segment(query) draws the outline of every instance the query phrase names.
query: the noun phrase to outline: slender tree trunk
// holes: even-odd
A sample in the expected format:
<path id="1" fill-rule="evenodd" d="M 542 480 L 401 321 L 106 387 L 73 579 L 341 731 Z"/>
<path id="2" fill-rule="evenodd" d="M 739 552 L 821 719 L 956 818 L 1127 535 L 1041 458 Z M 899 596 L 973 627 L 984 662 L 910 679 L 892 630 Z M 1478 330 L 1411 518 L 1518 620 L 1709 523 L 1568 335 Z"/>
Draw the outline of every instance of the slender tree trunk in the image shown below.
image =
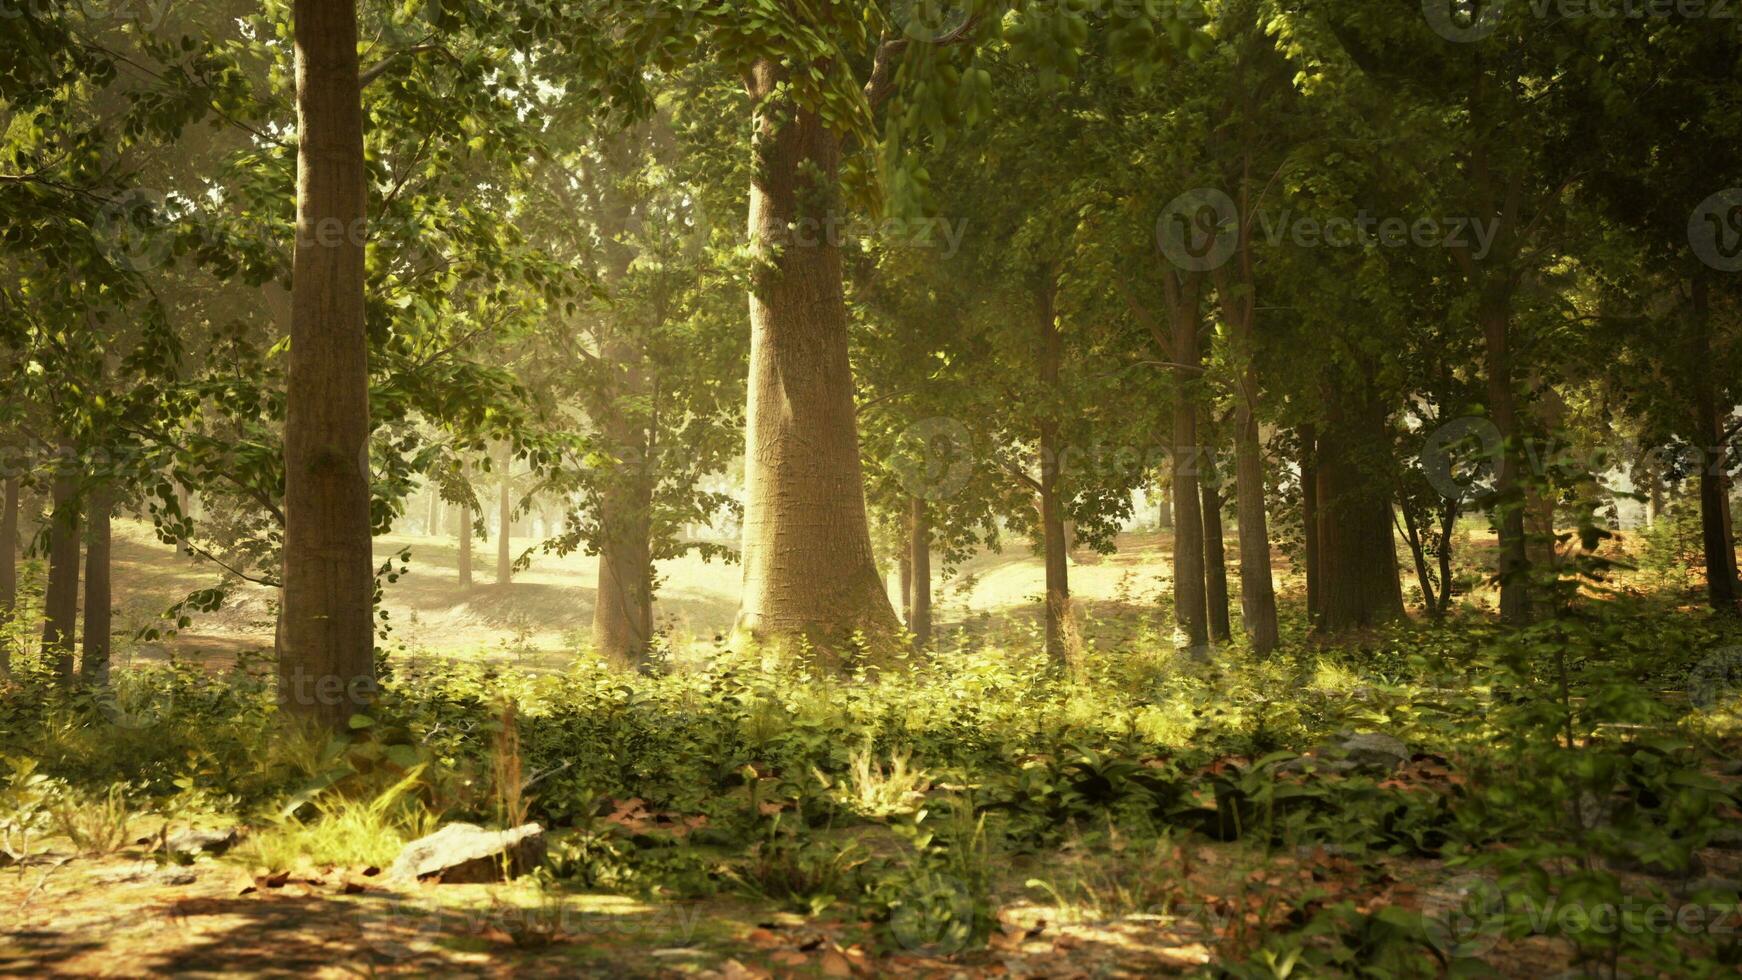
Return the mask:
<path id="1" fill-rule="evenodd" d="M 845 662 L 856 633 L 880 651 L 900 632 L 872 551 L 864 501 L 839 245 L 827 233 L 839 208 L 839 139 L 815 112 L 794 104 L 783 94 L 788 71 L 772 60 L 754 64 L 749 79 L 750 96 L 756 101 L 755 168 L 750 195 L 749 236 L 758 264 L 750 296 L 751 342 L 746 431 L 746 505 L 743 527 L 743 591 L 736 632 L 743 638 L 777 640 L 804 637 L 831 663 Z"/>
<path id="2" fill-rule="evenodd" d="M 74 649 L 79 600 L 79 573 L 81 520 L 78 477 L 70 468 L 71 450 L 64 453 L 52 485 L 49 542 L 48 580 L 45 588 L 42 645 L 44 655 L 53 666 L 57 682 L 63 686 L 71 686 L 74 676 Z"/>
<path id="3" fill-rule="evenodd" d="M 87 534 L 83 650 L 81 677 L 86 684 L 105 686 L 109 683 L 112 639 L 111 555 L 111 525 L 113 498 L 109 488 L 103 487 L 92 492 L 88 501 L 89 520 Z"/>
<path id="4" fill-rule="evenodd" d="M 439 534 L 438 527 L 440 500 L 439 488 L 432 482 L 428 488 L 428 498 L 424 534 L 429 537 Z"/>
<path id="5" fill-rule="evenodd" d="M 1219 289 L 1224 313 L 1230 326 L 1236 363 L 1235 422 L 1234 443 L 1243 627 L 1250 636 L 1254 652 L 1263 655 L 1273 651 L 1279 643 L 1279 629 L 1272 572 L 1263 457 L 1257 415 L 1259 388 L 1256 370 L 1255 280 L 1249 243 L 1243 234 L 1239 255 L 1240 288 L 1230 288 L 1224 278 Z M 1246 189 L 1242 182 L 1240 214 L 1246 214 Z"/>
<path id="6" fill-rule="evenodd" d="M 1498 535 L 1501 621 L 1514 625 L 1528 623 L 1531 617 L 1530 574 L 1525 527 L 1525 504 L 1520 453 L 1521 439 L 1513 381 L 1513 359 L 1510 347 L 1511 290 L 1502 288 L 1485 290 L 1477 313 L 1483 329 L 1485 370 L 1490 416 L 1504 442 L 1495 480 L 1495 521 Z"/>
<path id="7" fill-rule="evenodd" d="M 1354 397 L 1368 400 L 1349 411 L 1333 406 L 1331 422 L 1319 434 L 1318 461 L 1321 565 L 1322 629 L 1328 632 L 1371 626 L 1402 618 L 1404 613 L 1395 546 L 1383 406 L 1370 400 L 1364 391 Z"/>
<path id="8" fill-rule="evenodd" d="M 459 587 L 463 590 L 469 590 L 473 585 L 472 553 L 473 535 L 473 519 L 469 501 L 464 501 L 459 505 L 457 533 L 458 537 L 458 577 Z"/>
<path id="9" fill-rule="evenodd" d="M 901 552 L 897 557 L 897 570 L 902 609 L 902 621 L 911 631 L 913 623 L 913 586 L 912 543 L 913 534 L 911 522 L 904 520 L 905 539 Z"/>
<path id="10" fill-rule="evenodd" d="M 909 620 L 909 631 L 913 634 L 916 649 L 922 650 L 930 645 L 932 638 L 931 551 L 931 520 L 928 501 L 917 497 L 911 500 L 911 522 L 912 534 L 907 564 L 911 567 L 911 616 Z"/>
<path id="11" fill-rule="evenodd" d="M 174 489 L 178 510 L 181 517 L 191 519 L 192 503 L 192 496 L 186 487 L 177 483 Z M 176 544 L 177 554 L 184 556 L 192 556 L 192 551 L 188 541 L 185 537 L 178 537 Z"/>
<path id="12" fill-rule="evenodd" d="M 1198 337 L 1201 315 L 1201 299 L 1197 279 L 1180 282 L 1170 273 L 1167 280 L 1174 380 L 1172 482 L 1176 529 L 1173 559 L 1174 597 L 1177 624 L 1189 649 L 1203 649 L 1209 642 L 1203 522 L 1198 471 L 1201 456 L 1197 428 L 1197 391 L 1201 359 Z"/>
<path id="13" fill-rule="evenodd" d="M 1075 633 L 1068 578 L 1070 539 L 1063 500 L 1060 493 L 1062 446 L 1058 420 L 1049 412 L 1042 415 L 1039 424 L 1040 476 L 1038 491 L 1042 529 L 1045 573 L 1045 629 L 1047 653 L 1054 662 L 1065 665 L 1074 664 L 1076 652 Z M 1047 270 L 1036 288 L 1037 316 L 1040 331 L 1038 351 L 1038 379 L 1042 388 L 1050 392 L 1059 389 L 1063 359 L 1063 335 L 1058 325 L 1055 304 L 1057 282 L 1056 273 Z"/>
<path id="14" fill-rule="evenodd" d="M 1316 626 L 1322 611 L 1322 583 L 1319 566 L 1321 551 L 1319 536 L 1320 506 L 1318 496 L 1317 451 L 1317 428 L 1309 424 L 1301 427 L 1300 434 L 1301 445 L 1300 474 L 1302 493 L 1303 544 L 1308 614 L 1309 623 Z"/>
<path id="15" fill-rule="evenodd" d="M 1404 525 L 1406 542 L 1410 550 L 1423 600 L 1423 608 L 1432 619 L 1439 620 L 1443 608 L 1438 599 L 1438 592 L 1427 562 L 1426 547 L 1423 530 L 1419 527 L 1410 510 L 1400 504 L 1397 509 L 1401 514 Z"/>
<path id="16" fill-rule="evenodd" d="M 294 0 L 298 128 L 297 235 L 293 259 L 291 339 L 285 441 L 284 641 L 279 668 L 281 709 L 292 716 L 336 729 L 369 703 L 375 691 L 369 458 L 368 352 L 364 318 L 364 251 L 366 192 L 355 0 Z"/>
<path id="17" fill-rule="evenodd" d="M 1695 446 L 1701 449 L 1699 484 L 1703 552 L 1709 603 L 1714 610 L 1731 616 L 1742 615 L 1742 585 L 1739 581 L 1729 497 L 1728 459 L 1724 437 L 1724 427 L 1711 368 L 1712 360 L 1708 285 L 1704 276 L 1696 276 L 1692 284 L 1694 348 Z"/>
<path id="18" fill-rule="evenodd" d="M 497 545 L 496 584 L 500 586 L 510 585 L 512 571 L 512 554 L 511 541 L 513 530 L 513 512 L 511 472 L 512 464 L 511 448 L 505 442 L 500 459 L 498 532 Z"/>
<path id="19" fill-rule="evenodd" d="M 0 570 L 0 624 L 9 619 L 16 608 L 20 481 L 18 477 L 9 477 L 4 480 L 3 508 L 0 512 Z M 0 660 L 0 673 L 6 668 L 5 660 Z M 0 658 L 5 656 L 4 645 L 0 645 Z"/>
<path id="20" fill-rule="evenodd" d="M 1174 507 L 1171 484 L 1160 484 L 1157 490 L 1157 518 L 1159 531 L 1166 531 L 1174 529 Z"/>
<path id="21" fill-rule="evenodd" d="M 1201 484 L 1206 595 L 1209 637 L 1214 642 L 1226 642 L 1231 640 L 1231 625 L 1225 555 L 1224 532 L 1221 513 L 1224 502 L 1220 487 L 1220 479 L 1214 460 L 1213 451 L 1206 449 L 1204 456 L 1204 478 Z"/>

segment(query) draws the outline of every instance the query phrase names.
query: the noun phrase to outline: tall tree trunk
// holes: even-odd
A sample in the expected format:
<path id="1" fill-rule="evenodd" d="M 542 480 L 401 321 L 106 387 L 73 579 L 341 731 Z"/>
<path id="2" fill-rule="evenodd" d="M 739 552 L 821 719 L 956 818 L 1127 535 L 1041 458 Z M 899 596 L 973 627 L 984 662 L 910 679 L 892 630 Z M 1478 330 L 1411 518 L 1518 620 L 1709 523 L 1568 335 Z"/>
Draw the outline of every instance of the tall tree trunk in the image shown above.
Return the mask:
<path id="1" fill-rule="evenodd" d="M 1171 483 L 1158 484 L 1157 495 L 1157 522 L 1159 531 L 1165 531 L 1174 529 L 1174 507 Z"/>
<path id="2" fill-rule="evenodd" d="M 500 455 L 499 500 L 496 575 L 496 584 L 503 587 L 510 584 L 512 572 L 512 555 L 511 540 L 513 531 L 512 470 L 512 449 L 505 442 Z"/>
<path id="3" fill-rule="evenodd" d="M 1201 484 L 1206 595 L 1209 637 L 1212 641 L 1223 642 L 1231 641 L 1231 626 L 1225 556 L 1224 532 L 1221 513 L 1224 502 L 1212 447 L 1207 447 L 1204 456 L 1204 478 Z"/>
<path id="4" fill-rule="evenodd" d="M 1711 370 L 1712 359 L 1708 285 L 1704 276 L 1696 276 L 1692 284 L 1693 345 L 1695 446 L 1701 449 L 1699 484 L 1703 552 L 1709 605 L 1716 611 L 1733 616 L 1742 615 L 1742 585 L 1739 581 L 1729 497 L 1728 460 L 1724 436 L 1724 422 L 1718 408 L 1716 385 Z"/>
<path id="5" fill-rule="evenodd" d="M 736 632 L 742 637 L 777 639 L 804 637 L 831 662 L 843 662 L 856 633 L 881 650 L 900 630 L 878 572 L 866 519 L 839 245 L 824 231 L 839 204 L 839 139 L 814 110 L 793 104 L 785 95 L 786 69 L 767 59 L 754 64 L 747 85 L 756 104 L 755 167 L 750 196 L 749 236 L 758 264 L 750 296 L 751 342 L 746 431 L 746 506 L 743 524 L 743 591 Z"/>
<path id="6" fill-rule="evenodd" d="M 911 502 L 911 537 L 908 560 L 911 571 L 911 615 L 909 621 L 909 631 L 913 634 L 916 649 L 923 649 L 930 645 L 932 637 L 931 554 L 931 521 L 928 502 L 924 498 L 914 497 Z"/>
<path id="7" fill-rule="evenodd" d="M 0 624 L 9 619 L 16 608 L 20 481 L 18 477 L 9 477 L 4 480 L 3 508 L 0 512 L 0 570 Z M 4 660 L 0 660 L 0 672 L 4 671 L 6 665 Z M 0 645 L 0 657 L 5 657 L 4 645 Z"/>
<path id="8" fill-rule="evenodd" d="M 284 641 L 278 671 L 281 709 L 291 716 L 336 729 L 369 703 L 375 690 L 369 457 L 368 355 L 364 316 L 364 244 L 366 192 L 355 0 L 295 0 L 293 7 L 297 83 L 298 149 L 297 235 L 293 260 L 291 337 L 285 430 Z"/>
<path id="9" fill-rule="evenodd" d="M 1320 628 L 1327 632 L 1371 626 L 1402 618 L 1404 613 L 1394 537 L 1384 407 L 1361 390 L 1352 395 L 1362 403 L 1346 407 L 1333 404 L 1329 424 L 1319 432 L 1318 484 L 1320 568 L 1323 611 Z"/>
<path id="10" fill-rule="evenodd" d="M 457 532 L 458 538 L 458 555 L 457 562 L 459 587 L 463 590 L 469 590 L 473 584 L 472 554 L 473 534 L 473 518 L 469 500 L 461 503 L 459 507 Z"/>
<path id="11" fill-rule="evenodd" d="M 43 654 L 53 666 L 57 681 L 63 686 L 70 686 L 74 676 L 74 649 L 79 600 L 79 573 L 81 520 L 78 475 L 69 469 L 72 452 L 68 450 L 59 462 L 60 469 L 54 478 L 51 492 L 52 508 L 50 520 L 48 575 L 44 599 Z"/>
<path id="12" fill-rule="evenodd" d="M 84 608 L 84 627 L 81 677 L 86 684 L 105 686 L 109 682 L 112 640 L 111 553 L 111 522 L 114 496 L 106 486 L 92 492 L 89 497 Z"/>
<path id="13" fill-rule="evenodd" d="M 1319 565 L 1321 553 L 1319 534 L 1320 506 L 1318 496 L 1317 453 L 1317 427 L 1309 424 L 1300 428 L 1301 456 L 1299 464 L 1302 493 L 1303 556 L 1305 567 L 1308 621 L 1316 627 L 1322 611 L 1322 582 Z"/>
<path id="14" fill-rule="evenodd" d="M 1057 418 L 1049 411 L 1042 414 L 1038 425 L 1040 468 L 1038 492 L 1045 574 L 1045 631 L 1047 655 L 1057 664 L 1073 664 L 1075 657 L 1075 634 L 1068 578 L 1070 539 L 1060 485 L 1063 448 Z M 1039 332 L 1037 356 L 1038 380 L 1044 390 L 1055 393 L 1060 386 L 1063 360 L 1063 335 L 1058 325 L 1055 304 L 1057 284 L 1056 273 L 1048 269 L 1036 284 L 1036 310 Z"/>
<path id="15" fill-rule="evenodd" d="M 897 574 L 902 608 L 901 613 L 902 621 L 911 631 L 913 622 L 912 612 L 913 608 L 913 586 L 912 545 L 913 532 L 910 520 L 903 520 L 904 539 L 903 546 L 897 558 Z"/>
<path id="16" fill-rule="evenodd" d="M 424 525 L 424 532 L 426 536 L 435 536 L 439 533 L 438 528 L 438 523 L 440 516 L 440 497 L 439 488 L 432 482 L 428 487 L 428 496 L 426 518 Z"/>
<path id="17" fill-rule="evenodd" d="M 593 624 L 594 648 L 608 660 L 621 666 L 637 666 L 645 662 L 653 636 L 652 527 L 653 485 L 640 456 L 624 458 L 619 465 L 627 470 L 610 476 L 601 498 L 598 594 Z"/>
<path id="18" fill-rule="evenodd" d="M 1259 390 L 1256 368 L 1256 283 L 1248 223 L 1243 220 L 1237 256 L 1238 286 L 1232 286 L 1225 274 L 1217 283 L 1225 318 L 1229 325 L 1236 371 L 1234 447 L 1243 625 L 1257 654 L 1273 652 L 1279 642 L 1279 628 L 1271 563 L 1263 456 L 1257 417 Z M 1249 215 L 1246 180 L 1241 179 L 1239 214 Z"/>
<path id="19" fill-rule="evenodd" d="M 1165 279 L 1171 335 L 1174 390 L 1173 420 L 1172 483 L 1176 525 L 1173 561 L 1175 619 L 1189 649 L 1202 649 L 1209 643 L 1203 522 L 1198 471 L 1201 454 L 1197 429 L 1197 393 L 1201 359 L 1198 336 L 1201 319 L 1200 282 L 1193 276 L 1182 281 L 1170 273 Z"/>
<path id="20" fill-rule="evenodd" d="M 1490 416 L 1504 443 L 1496 475 L 1494 512 L 1499 548 L 1498 574 L 1501 587 L 1501 621 L 1517 626 L 1529 622 L 1532 614 L 1530 573 L 1525 526 L 1525 494 L 1522 478 L 1521 441 L 1513 379 L 1513 357 L 1510 349 L 1511 289 L 1502 287 L 1484 290 L 1477 313 L 1483 330 L 1485 373 Z"/>

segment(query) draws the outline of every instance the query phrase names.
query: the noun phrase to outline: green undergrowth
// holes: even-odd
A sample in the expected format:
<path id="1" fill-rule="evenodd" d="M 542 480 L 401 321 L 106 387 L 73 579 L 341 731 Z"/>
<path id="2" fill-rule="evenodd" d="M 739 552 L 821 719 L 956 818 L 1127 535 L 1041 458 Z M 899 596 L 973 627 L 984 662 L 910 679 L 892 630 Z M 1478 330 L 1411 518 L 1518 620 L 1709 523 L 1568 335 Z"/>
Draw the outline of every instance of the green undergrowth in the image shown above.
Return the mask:
<path id="1" fill-rule="evenodd" d="M 1096 652 L 1073 678 L 1028 648 L 988 646 L 915 659 L 901 668 L 832 678 L 731 653 L 652 676 L 625 674 L 585 660 L 563 674 L 526 675 L 463 661 L 387 656 L 385 695 L 340 738 L 281 736 L 263 663 L 245 661 L 222 675 L 181 664 L 126 671 L 111 692 L 56 692 L 22 655 L 19 680 L 0 696 L 0 820 L 14 855 L 57 837 L 101 853 L 141 820 L 245 823 L 252 831 L 230 859 L 258 867 L 384 864 L 407 841 L 453 819 L 500 825 L 535 819 L 553 832 L 549 860 L 537 877 L 550 890 L 613 891 L 645 900 L 737 895 L 802 915 L 869 919 L 886 950 L 966 956 L 987 943 L 1001 905 L 1016 897 L 1116 914 L 1177 911 L 1188 877 L 1157 857 L 1190 841 L 1238 842 L 1261 862 L 1314 850 L 1370 868 L 1377 859 L 1429 859 L 1477 882 L 1480 906 L 1449 917 L 1395 906 L 1361 908 L 1327 893 L 1280 896 L 1289 913 L 1218 947 L 1214 970 L 1232 975 L 1482 973 L 1482 956 L 1504 940 L 1546 933 L 1567 940 L 1579 964 L 1722 975 L 1738 963 L 1736 942 L 1711 931 L 1573 928 L 1541 909 L 1614 907 L 1639 896 L 1634 871 L 1713 908 L 1734 907 L 1733 881 L 1700 886 L 1697 853 L 1736 824 L 1736 792 L 1716 766 L 1736 746 L 1737 632 L 1723 624 L 1623 596 L 1583 614 L 1508 633 L 1477 620 L 1379 631 L 1342 646 L 1307 646 L 1261 661 L 1236 648 L 1199 660 L 1150 643 Z M 1338 767 L 1334 751 L 1300 755 L 1360 731 L 1401 738 L 1414 758 L 1403 774 Z"/>

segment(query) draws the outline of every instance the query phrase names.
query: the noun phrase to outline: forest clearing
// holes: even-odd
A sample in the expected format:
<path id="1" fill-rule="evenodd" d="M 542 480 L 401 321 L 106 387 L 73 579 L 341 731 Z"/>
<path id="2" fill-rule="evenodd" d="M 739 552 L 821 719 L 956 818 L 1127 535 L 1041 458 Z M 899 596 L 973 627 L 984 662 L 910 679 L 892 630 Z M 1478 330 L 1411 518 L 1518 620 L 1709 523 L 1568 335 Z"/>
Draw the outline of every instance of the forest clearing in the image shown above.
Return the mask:
<path id="1" fill-rule="evenodd" d="M 0 0 L 0 971 L 0 976 L 1207 977 L 1721 978 L 1742 969 L 1742 27 L 1727 3 L 1451 0 Z"/>

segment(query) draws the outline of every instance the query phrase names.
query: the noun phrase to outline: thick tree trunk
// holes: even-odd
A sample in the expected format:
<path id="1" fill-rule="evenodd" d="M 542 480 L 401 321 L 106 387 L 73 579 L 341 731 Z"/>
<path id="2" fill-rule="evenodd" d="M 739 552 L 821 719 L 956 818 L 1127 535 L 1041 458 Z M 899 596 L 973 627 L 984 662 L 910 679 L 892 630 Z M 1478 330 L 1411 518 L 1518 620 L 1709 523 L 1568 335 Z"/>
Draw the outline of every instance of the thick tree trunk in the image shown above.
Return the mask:
<path id="1" fill-rule="evenodd" d="M 909 620 L 909 630 L 914 636 L 915 648 L 922 650 L 930 645 L 932 637 L 931 550 L 931 522 L 928 501 L 917 497 L 912 499 L 910 526 L 912 530 L 908 559 L 911 575 L 911 614 Z"/>
<path id="2" fill-rule="evenodd" d="M 1319 433 L 1318 472 L 1319 538 L 1322 607 L 1321 629 L 1328 632 L 1372 626 L 1402 618 L 1404 611 L 1393 532 L 1387 438 L 1383 405 L 1369 401 L 1345 411 L 1333 406 L 1331 422 Z M 1355 395 L 1366 399 L 1365 391 Z"/>
<path id="3" fill-rule="evenodd" d="M 511 473 L 512 465 L 512 452 L 508 445 L 504 443 L 499 462 L 499 501 L 496 576 L 496 585 L 505 586 L 510 584 L 512 573 L 512 556 L 513 510 Z"/>
<path id="4" fill-rule="evenodd" d="M 1695 446 L 1703 450 L 1700 461 L 1699 484 L 1703 552 L 1709 605 L 1716 611 L 1733 616 L 1742 615 L 1742 585 L 1739 581 L 1729 497 L 1728 459 L 1724 437 L 1724 422 L 1718 408 L 1716 388 L 1711 369 L 1712 360 L 1708 287 L 1704 276 L 1696 277 L 1692 283 L 1694 352 Z"/>
<path id="5" fill-rule="evenodd" d="M 1521 441 L 1513 379 L 1513 360 L 1510 347 L 1511 294 L 1509 289 L 1488 289 L 1480 300 L 1478 315 L 1483 330 L 1485 369 L 1490 418 L 1505 442 L 1496 474 L 1494 511 L 1499 547 L 1498 573 L 1501 586 L 1501 618 L 1506 624 L 1523 625 L 1532 618 L 1530 573 L 1525 530 L 1525 505 L 1520 453 Z"/>
<path id="6" fill-rule="evenodd" d="M 1224 501 L 1212 450 L 1207 449 L 1204 455 L 1204 478 L 1201 484 L 1206 595 L 1209 637 L 1213 642 L 1231 641 L 1231 626 L 1223 524 L 1221 513 Z"/>
<path id="7" fill-rule="evenodd" d="M 645 662 L 653 636 L 652 483 L 639 459 L 624 459 L 620 465 L 631 471 L 613 475 L 602 496 L 598 591 L 593 624 L 594 648 L 608 660 L 621 666 L 637 666 Z"/>
<path id="8" fill-rule="evenodd" d="M 288 715 L 336 729 L 369 703 L 375 691 L 369 457 L 368 355 L 364 316 L 364 251 L 366 192 L 355 0 L 294 0 L 298 129 L 297 235 L 293 259 L 291 339 L 285 432 L 284 640 L 279 665 L 280 706 Z"/>
<path id="9" fill-rule="evenodd" d="M 457 534 L 458 538 L 458 551 L 457 566 L 459 587 L 463 590 L 469 590 L 473 585 L 472 553 L 473 535 L 473 519 L 469 501 L 464 501 L 459 505 Z"/>
<path id="10" fill-rule="evenodd" d="M 50 516 L 48 578 L 45 589 L 42 649 L 45 657 L 53 666 L 56 679 L 62 686 L 70 686 L 74 677 L 74 649 L 79 600 L 79 575 L 81 519 L 78 476 L 67 469 L 70 450 L 60 464 L 62 469 L 54 478 L 51 491 L 52 509 Z"/>
<path id="11" fill-rule="evenodd" d="M 1305 571 L 1308 621 L 1316 627 L 1322 611 L 1322 582 L 1319 565 L 1321 553 L 1319 537 L 1320 506 L 1318 497 L 1317 452 L 1317 426 L 1305 425 L 1300 429 L 1301 457 L 1299 462 L 1302 496 L 1303 556 Z"/>
<path id="12" fill-rule="evenodd" d="M 1174 394 L 1172 446 L 1172 484 L 1176 526 L 1173 560 L 1174 598 L 1177 624 L 1189 649 L 1203 649 L 1209 642 L 1203 524 L 1198 469 L 1201 456 L 1197 428 L 1197 390 L 1201 359 L 1198 341 L 1201 312 L 1197 282 L 1176 283 L 1170 273 L 1168 302 L 1172 347 Z"/>
<path id="13" fill-rule="evenodd" d="M 92 492 L 88 501 L 88 520 L 85 583 L 83 653 L 80 672 L 85 684 L 104 686 L 109 682 L 112 640 L 111 553 L 111 524 L 113 497 L 107 487 Z"/>
<path id="14" fill-rule="evenodd" d="M 755 64 L 748 85 L 756 102 L 755 168 L 750 195 L 749 236 L 758 264 L 750 297 L 751 343 L 746 432 L 746 505 L 743 527 L 743 591 L 736 632 L 743 638 L 780 640 L 804 637 L 832 664 L 846 661 L 856 633 L 881 651 L 900 630 L 879 575 L 866 520 L 839 246 L 826 232 L 838 203 L 838 138 L 815 112 L 776 94 L 787 72 L 772 60 Z"/>

